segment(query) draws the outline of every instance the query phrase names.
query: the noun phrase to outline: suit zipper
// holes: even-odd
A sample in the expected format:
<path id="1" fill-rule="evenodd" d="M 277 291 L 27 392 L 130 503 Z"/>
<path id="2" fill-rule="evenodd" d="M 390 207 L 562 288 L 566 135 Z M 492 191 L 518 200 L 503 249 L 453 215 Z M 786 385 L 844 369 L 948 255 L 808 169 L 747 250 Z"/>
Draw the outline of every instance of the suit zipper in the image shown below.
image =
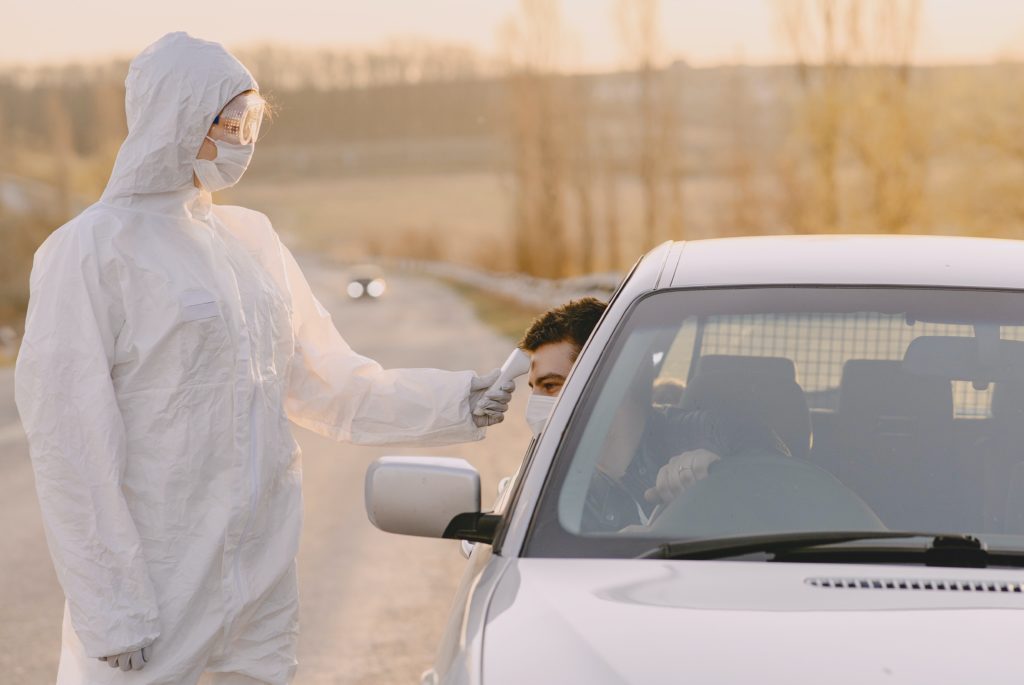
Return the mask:
<path id="1" fill-rule="evenodd" d="M 260 483 L 256 454 L 256 394 L 257 390 L 254 386 L 249 415 L 249 455 L 250 483 L 249 514 L 238 543 L 238 548 L 234 563 L 234 571 L 236 586 L 240 599 L 245 595 L 242 585 L 241 574 L 241 558 L 245 541 L 255 514 Z"/>

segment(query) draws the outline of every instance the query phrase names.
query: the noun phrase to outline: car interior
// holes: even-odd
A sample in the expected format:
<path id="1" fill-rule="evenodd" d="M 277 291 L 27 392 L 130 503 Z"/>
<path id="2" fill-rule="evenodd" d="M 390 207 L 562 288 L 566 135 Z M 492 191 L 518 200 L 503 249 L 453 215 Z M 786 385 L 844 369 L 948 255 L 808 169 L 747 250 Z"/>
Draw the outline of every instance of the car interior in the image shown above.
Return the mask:
<path id="1" fill-rule="evenodd" d="M 1015 295 L 1000 291 L 900 289 L 767 289 L 682 291 L 656 295 L 641 302 L 607 350 L 578 414 L 583 420 L 570 424 L 555 471 L 557 519 L 566 532 L 599 537 L 612 533 L 677 540 L 790 531 L 884 529 L 939 534 L 1024 535 L 1024 314 Z M 710 451 L 713 461 L 698 468 L 679 456 Z"/>
<path id="2" fill-rule="evenodd" d="M 851 359 L 844 361 L 834 407 L 811 407 L 799 382 L 795 361 L 784 357 L 711 354 L 697 358 L 694 373 L 681 393 L 680 408 L 684 410 L 709 394 L 753 405 L 762 421 L 769 425 L 788 446 L 792 455 L 825 468 L 862 497 L 888 526 L 895 529 L 983 530 L 994 533 L 1024 533 L 1024 450 L 1024 383 L 1005 380 L 990 383 L 990 408 L 985 416 L 955 416 L 952 377 L 909 372 L 903 359 Z M 913 491 L 921 496 L 907 497 Z"/>

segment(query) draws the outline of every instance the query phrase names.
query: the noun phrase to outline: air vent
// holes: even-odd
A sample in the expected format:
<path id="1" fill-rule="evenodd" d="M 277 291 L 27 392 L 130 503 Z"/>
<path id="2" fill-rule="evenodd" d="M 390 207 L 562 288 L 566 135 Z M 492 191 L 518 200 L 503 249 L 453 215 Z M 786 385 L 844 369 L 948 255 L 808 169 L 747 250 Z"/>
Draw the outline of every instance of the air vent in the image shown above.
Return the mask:
<path id="1" fill-rule="evenodd" d="M 1017 582 L 937 579 L 875 578 L 822 578 L 808 578 L 804 581 L 811 586 L 827 589 L 856 589 L 879 590 L 925 591 L 1018 594 L 1024 593 L 1024 583 Z"/>

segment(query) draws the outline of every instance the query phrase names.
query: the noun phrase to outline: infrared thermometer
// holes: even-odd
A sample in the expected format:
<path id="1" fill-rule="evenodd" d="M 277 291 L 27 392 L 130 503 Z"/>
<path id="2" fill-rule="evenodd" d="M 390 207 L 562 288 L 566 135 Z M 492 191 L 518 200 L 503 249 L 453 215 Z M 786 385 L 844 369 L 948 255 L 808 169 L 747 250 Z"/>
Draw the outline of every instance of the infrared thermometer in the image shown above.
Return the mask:
<path id="1" fill-rule="evenodd" d="M 529 372 L 531 365 L 531 358 L 524 352 L 520 349 L 516 348 L 505 361 L 501 367 L 499 377 L 487 390 L 483 395 L 481 400 L 473 412 L 474 415 L 480 416 L 485 413 L 480 407 L 486 399 L 488 395 L 499 388 L 507 382 L 515 379 Z"/>

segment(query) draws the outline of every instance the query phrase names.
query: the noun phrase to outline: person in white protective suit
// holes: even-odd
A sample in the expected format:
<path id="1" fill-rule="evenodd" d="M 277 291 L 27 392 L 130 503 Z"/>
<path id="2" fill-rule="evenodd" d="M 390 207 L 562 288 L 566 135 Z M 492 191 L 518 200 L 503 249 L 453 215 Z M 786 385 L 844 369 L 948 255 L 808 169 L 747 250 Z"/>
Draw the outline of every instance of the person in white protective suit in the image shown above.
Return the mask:
<path id="1" fill-rule="evenodd" d="M 440 444 L 481 439 L 485 427 L 502 419 L 513 385 L 486 391 L 497 376 L 429 369 L 386 370 L 348 347 L 265 216 L 249 209 L 212 205 L 210 193 L 238 181 L 252 154 L 263 106 L 254 77 L 221 46 L 179 33 L 164 36 L 133 60 L 126 82 L 127 134 L 102 199 L 50 236 L 35 256 L 25 337 L 17 361 L 15 398 L 27 433 L 50 550 L 66 599 L 58 684 L 288 683 L 296 672 L 297 604 L 296 561 L 302 513 L 300 460 L 287 420 L 328 436 L 361 444 L 403 443 Z"/>

